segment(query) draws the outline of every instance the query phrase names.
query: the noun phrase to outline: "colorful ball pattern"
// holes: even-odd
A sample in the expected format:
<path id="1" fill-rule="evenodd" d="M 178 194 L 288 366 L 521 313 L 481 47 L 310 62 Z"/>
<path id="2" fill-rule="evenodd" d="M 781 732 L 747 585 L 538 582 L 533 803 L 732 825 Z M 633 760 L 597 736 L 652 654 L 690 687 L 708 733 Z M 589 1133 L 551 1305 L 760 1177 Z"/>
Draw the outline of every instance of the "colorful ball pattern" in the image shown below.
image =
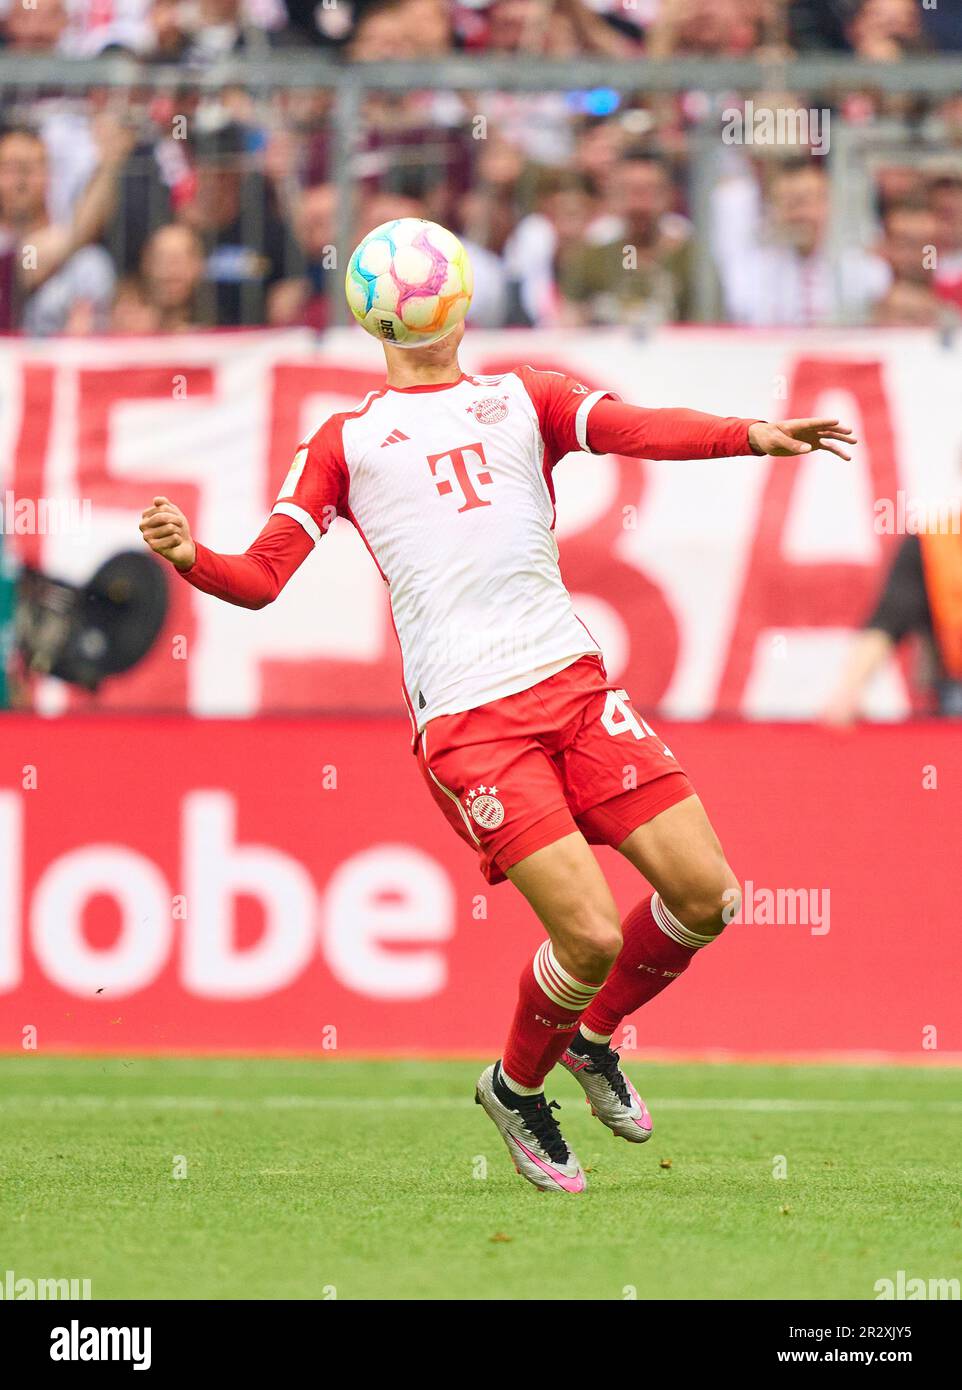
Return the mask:
<path id="1" fill-rule="evenodd" d="M 356 320 L 373 336 L 399 347 L 411 348 L 425 346 L 449 334 L 466 316 L 473 291 L 473 275 L 467 254 L 456 236 L 436 223 L 416 218 L 401 218 L 382 224 L 366 235 L 352 254 L 346 274 L 346 298 Z"/>

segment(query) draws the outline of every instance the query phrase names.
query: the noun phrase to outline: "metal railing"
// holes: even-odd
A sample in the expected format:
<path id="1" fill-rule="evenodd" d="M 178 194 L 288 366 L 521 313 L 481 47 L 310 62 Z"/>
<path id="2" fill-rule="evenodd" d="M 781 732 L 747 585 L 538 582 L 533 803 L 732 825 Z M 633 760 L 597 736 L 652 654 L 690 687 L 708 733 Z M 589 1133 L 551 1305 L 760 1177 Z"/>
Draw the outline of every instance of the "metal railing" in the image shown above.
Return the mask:
<path id="1" fill-rule="evenodd" d="M 732 93 L 791 92 L 801 100 L 830 105 L 852 91 L 872 91 L 888 98 L 913 94 L 933 100 L 962 94 L 962 57 L 937 55 L 880 63 L 833 55 L 799 56 L 783 60 L 679 58 L 664 62 L 644 58 L 617 62 L 596 58 L 557 61 L 539 57 L 453 54 L 436 61 L 360 64 L 341 62 L 323 52 L 287 51 L 224 59 L 208 67 L 157 65 L 118 55 L 88 61 L 0 53 L 0 102 L 11 96 L 23 101 L 51 90 L 74 94 L 95 89 L 211 94 L 237 86 L 261 100 L 282 91 L 324 90 L 333 93 L 333 181 L 337 188 L 337 246 L 351 246 L 358 152 L 364 129 L 364 102 L 367 94 L 413 91 L 526 94 L 607 89 L 623 94 L 671 94 L 697 89 L 713 97 L 702 123 L 691 130 L 688 162 L 690 201 L 696 227 L 694 272 L 696 317 L 704 322 L 717 316 L 718 294 L 709 233 L 711 194 L 718 168 L 720 98 Z M 871 161 L 873 145 L 891 138 L 891 129 L 857 128 L 836 117 L 827 162 L 833 189 L 832 249 L 838 266 L 841 251 L 858 233 L 866 201 L 863 173 Z M 849 197 L 848 182 L 854 171 L 859 180 L 859 197 Z M 345 312 L 339 297 L 334 312 Z"/>
<path id="2" fill-rule="evenodd" d="M 799 56 L 783 60 L 675 58 L 665 62 L 645 58 L 617 61 L 591 57 L 564 61 L 530 56 L 454 55 L 431 61 L 353 64 L 333 60 L 325 54 L 296 51 L 251 58 L 231 57 L 208 67 L 152 64 L 117 55 L 87 60 L 0 53 L 0 89 L 49 85 L 65 88 L 118 87 L 147 84 L 166 89 L 185 85 L 209 89 L 240 84 L 250 91 L 320 87 L 339 91 L 362 89 L 398 92 L 409 89 L 460 90 L 497 89 L 514 92 L 543 92 L 605 87 L 624 92 L 747 91 L 775 85 L 782 90 L 831 94 L 868 89 L 891 95 L 917 92 L 935 97 L 962 93 L 962 57 L 942 55 L 906 58 L 891 64 L 833 55 Z"/>

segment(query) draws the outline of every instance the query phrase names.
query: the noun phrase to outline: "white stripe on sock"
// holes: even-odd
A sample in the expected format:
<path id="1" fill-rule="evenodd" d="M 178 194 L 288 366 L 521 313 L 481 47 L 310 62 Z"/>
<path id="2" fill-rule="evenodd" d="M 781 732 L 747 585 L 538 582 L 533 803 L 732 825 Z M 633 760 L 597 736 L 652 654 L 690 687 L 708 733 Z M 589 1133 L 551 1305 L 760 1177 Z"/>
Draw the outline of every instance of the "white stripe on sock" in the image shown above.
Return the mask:
<path id="1" fill-rule="evenodd" d="M 582 1024 L 579 1031 L 582 1037 L 588 1042 L 597 1045 L 607 1045 L 611 1040 L 614 1034 L 601 1035 L 587 1028 Z"/>
<path id="2" fill-rule="evenodd" d="M 498 1070 L 499 1077 L 510 1090 L 518 1095 L 529 1096 L 541 1094 L 544 1088 L 543 1084 L 535 1087 L 527 1087 L 522 1085 L 509 1076 L 504 1069 L 503 1064 L 499 1063 Z"/>
<path id="3" fill-rule="evenodd" d="M 652 913 L 655 921 L 664 934 L 676 942 L 693 950 L 700 949 L 714 940 L 713 936 L 694 933 L 679 921 L 664 904 L 656 892 L 652 898 Z"/>
<path id="4" fill-rule="evenodd" d="M 549 941 L 541 946 L 534 957 L 533 968 L 536 981 L 541 989 L 549 999 L 560 1007 L 576 1013 L 582 1012 L 593 999 L 602 986 L 588 984 L 573 977 L 559 964 Z"/>

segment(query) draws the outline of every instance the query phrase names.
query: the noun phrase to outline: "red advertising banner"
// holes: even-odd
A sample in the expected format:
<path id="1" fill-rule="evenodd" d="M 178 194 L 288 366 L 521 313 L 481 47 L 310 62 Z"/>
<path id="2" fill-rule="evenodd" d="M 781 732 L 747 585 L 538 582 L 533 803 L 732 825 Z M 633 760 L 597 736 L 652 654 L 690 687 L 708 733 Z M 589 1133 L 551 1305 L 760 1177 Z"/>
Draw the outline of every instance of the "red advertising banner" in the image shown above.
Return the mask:
<path id="1" fill-rule="evenodd" d="M 414 767 L 405 719 L 262 718 L 248 722 L 112 715 L 41 720 L 13 714 L 0 722 L 0 1049 L 137 1051 L 265 1050 L 495 1054 L 501 1046 L 522 964 L 541 938 L 534 916 L 510 884 L 490 888 L 434 806 Z M 836 734 L 807 726 L 659 725 L 695 781 L 746 889 L 743 914 L 680 982 L 633 1019 L 638 1049 L 756 1054 L 881 1051 L 924 1062 L 962 1051 L 962 934 L 958 929 L 958 848 L 962 826 L 962 742 L 953 728 L 925 723 Z M 643 882 L 613 851 L 600 852 L 624 910 L 643 894 Z"/>

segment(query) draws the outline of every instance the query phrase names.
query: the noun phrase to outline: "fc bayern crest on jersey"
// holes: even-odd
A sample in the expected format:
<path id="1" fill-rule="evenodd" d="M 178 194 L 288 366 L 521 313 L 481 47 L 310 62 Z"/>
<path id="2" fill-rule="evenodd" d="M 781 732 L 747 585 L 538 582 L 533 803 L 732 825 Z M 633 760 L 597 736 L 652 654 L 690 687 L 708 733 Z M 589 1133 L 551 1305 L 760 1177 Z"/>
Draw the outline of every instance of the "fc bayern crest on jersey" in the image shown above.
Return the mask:
<path id="1" fill-rule="evenodd" d="M 503 804 L 496 795 L 497 788 L 481 786 L 477 789 L 471 789 L 465 799 L 472 818 L 482 829 L 491 830 L 498 828 L 503 822 L 505 813 Z"/>
<path id="2" fill-rule="evenodd" d="M 483 424 L 495 424 L 506 418 L 508 412 L 507 397 L 487 397 L 471 403 L 468 408 L 478 423 Z"/>

